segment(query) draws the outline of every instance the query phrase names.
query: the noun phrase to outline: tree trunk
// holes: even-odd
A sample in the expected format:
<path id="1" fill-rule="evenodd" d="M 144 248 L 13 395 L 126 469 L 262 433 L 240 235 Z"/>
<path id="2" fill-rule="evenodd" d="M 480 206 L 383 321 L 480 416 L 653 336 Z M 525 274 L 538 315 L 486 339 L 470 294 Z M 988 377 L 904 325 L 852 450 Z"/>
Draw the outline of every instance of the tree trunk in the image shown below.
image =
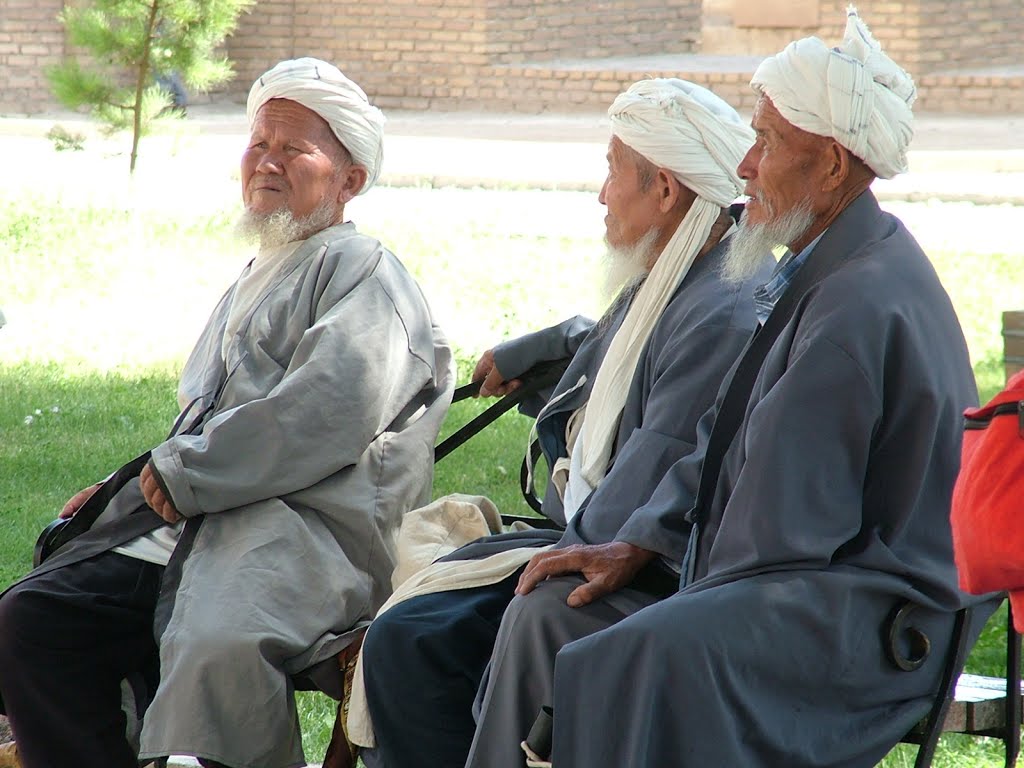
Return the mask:
<path id="1" fill-rule="evenodd" d="M 142 127 L 142 104 L 144 92 L 149 75 L 152 45 L 155 34 L 157 18 L 160 6 L 160 0 L 152 0 L 147 21 L 146 38 L 142 57 L 138 63 L 135 99 L 133 109 L 133 136 L 130 160 L 130 173 L 133 173 L 135 169 Z"/>

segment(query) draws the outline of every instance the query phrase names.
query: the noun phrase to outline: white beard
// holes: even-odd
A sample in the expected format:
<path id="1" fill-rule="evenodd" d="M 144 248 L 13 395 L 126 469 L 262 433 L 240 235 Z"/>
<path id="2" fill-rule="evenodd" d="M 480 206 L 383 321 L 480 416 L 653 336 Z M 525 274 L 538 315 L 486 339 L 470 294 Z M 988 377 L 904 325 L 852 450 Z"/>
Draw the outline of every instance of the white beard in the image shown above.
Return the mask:
<path id="1" fill-rule="evenodd" d="M 324 200 L 316 209 L 304 217 L 296 218 L 288 208 L 282 208 L 265 215 L 246 209 L 235 226 L 236 235 L 247 242 L 258 241 L 261 249 L 274 248 L 299 240 L 303 240 L 333 225 L 337 212 L 337 207 L 328 200 Z"/>
<path id="2" fill-rule="evenodd" d="M 605 237 L 606 252 L 604 263 L 603 293 L 608 300 L 620 294 L 626 286 L 636 283 L 649 272 L 648 264 L 653 263 L 655 255 L 654 246 L 661 233 L 657 228 L 652 228 L 633 244 L 625 247 L 612 246 Z"/>
<path id="3" fill-rule="evenodd" d="M 742 218 L 737 231 L 728 239 L 728 248 L 722 267 L 722 276 L 727 282 L 740 283 L 754 275 L 763 261 L 765 254 L 778 246 L 785 246 L 800 239 L 812 226 L 814 218 L 809 201 L 805 200 L 784 215 L 771 218 L 767 222 L 751 225 L 747 223 L 746 215 Z"/>

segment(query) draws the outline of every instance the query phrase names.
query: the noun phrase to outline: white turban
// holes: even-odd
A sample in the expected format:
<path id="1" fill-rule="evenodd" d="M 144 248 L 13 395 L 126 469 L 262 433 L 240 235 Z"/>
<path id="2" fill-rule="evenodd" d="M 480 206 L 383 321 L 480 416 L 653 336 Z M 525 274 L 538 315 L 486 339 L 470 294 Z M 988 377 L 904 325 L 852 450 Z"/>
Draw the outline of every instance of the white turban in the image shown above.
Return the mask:
<path id="1" fill-rule="evenodd" d="M 742 194 L 744 183 L 739 179 L 736 169 L 754 141 L 754 133 L 732 107 L 710 91 L 696 84 L 674 78 L 641 80 L 617 97 L 608 111 L 613 135 L 658 167 L 670 169 L 678 180 L 701 197 L 721 207 L 727 206 Z"/>
<path id="2" fill-rule="evenodd" d="M 722 210 L 741 194 L 744 186 L 735 170 L 755 139 L 752 130 L 743 122 L 733 108 L 705 88 L 677 79 L 655 79 L 639 81 L 616 98 L 608 112 L 614 136 L 659 168 L 664 168 L 697 196 L 656 261 L 615 334 L 595 378 L 578 436 L 572 451 L 563 501 L 567 521 L 575 514 L 581 503 L 602 481 L 608 470 L 626 396 L 648 337 L 721 216 Z"/>
<path id="3" fill-rule="evenodd" d="M 911 108 L 917 94 L 912 78 L 885 54 L 857 14 L 856 9 L 850 6 L 844 40 L 840 47 L 830 48 L 815 36 L 790 43 L 781 53 L 765 60 L 757 69 L 751 82 L 752 88 L 770 99 L 782 116 L 793 125 L 810 133 L 833 138 L 868 165 L 879 178 L 888 179 L 907 170 L 906 152 L 913 135 Z"/>
<path id="4" fill-rule="evenodd" d="M 280 62 L 253 83 L 247 101 L 247 117 L 251 127 L 260 108 L 271 99 L 285 99 L 293 101 L 313 111 L 326 121 L 334 134 L 348 151 L 356 163 L 366 168 L 368 177 L 359 194 L 366 192 L 374 185 L 380 175 L 383 158 L 383 127 L 386 119 L 379 109 L 371 105 L 362 89 L 331 64 L 314 58 L 302 58 Z"/>

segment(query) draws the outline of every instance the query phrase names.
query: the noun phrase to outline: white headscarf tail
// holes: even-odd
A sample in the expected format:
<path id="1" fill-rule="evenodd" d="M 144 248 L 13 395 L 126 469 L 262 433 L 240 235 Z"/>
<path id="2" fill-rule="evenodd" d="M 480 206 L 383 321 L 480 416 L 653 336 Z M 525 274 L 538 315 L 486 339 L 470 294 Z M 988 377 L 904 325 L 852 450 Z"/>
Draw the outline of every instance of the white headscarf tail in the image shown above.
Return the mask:
<path id="1" fill-rule="evenodd" d="M 247 116 L 251 128 L 258 111 L 268 100 L 278 98 L 294 101 L 318 114 L 328 123 L 335 135 L 348 151 L 356 163 L 367 169 L 367 179 L 359 194 L 365 193 L 374 185 L 379 177 L 383 161 L 383 127 L 386 119 L 381 111 L 370 104 L 364 91 L 332 64 L 312 57 L 280 62 L 253 83 L 247 101 Z"/>
<path id="2" fill-rule="evenodd" d="M 723 209 L 742 194 L 743 184 L 735 170 L 753 142 L 754 134 L 731 106 L 703 87 L 678 79 L 654 79 L 637 82 L 615 100 L 609 110 L 613 135 L 656 166 L 670 171 L 679 182 L 698 195 L 671 238 L 633 301 L 600 366 L 587 405 L 575 450 L 583 453 L 570 467 L 570 482 L 578 486 L 581 478 L 592 491 L 607 473 L 626 398 L 641 355 L 652 330 L 705 243 Z M 573 498 L 581 502 L 586 493 L 574 493 Z M 566 507 L 567 520 L 576 511 Z"/>

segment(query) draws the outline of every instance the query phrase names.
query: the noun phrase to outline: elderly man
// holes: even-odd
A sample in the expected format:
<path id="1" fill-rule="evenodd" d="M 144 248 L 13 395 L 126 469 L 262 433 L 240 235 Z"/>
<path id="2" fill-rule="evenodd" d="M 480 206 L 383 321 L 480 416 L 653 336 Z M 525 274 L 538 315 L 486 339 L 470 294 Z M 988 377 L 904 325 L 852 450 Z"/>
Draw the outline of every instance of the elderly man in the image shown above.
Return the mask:
<path id="1" fill-rule="evenodd" d="M 471 764 L 498 767 L 523 765 L 518 742 L 551 689 L 543 681 L 560 643 L 606 626 L 674 591 L 686 530 L 654 527 L 625 536 L 632 510 L 645 504 L 665 470 L 695 448 L 697 419 L 710 405 L 721 382 L 754 327 L 753 285 L 766 279 L 774 262 L 768 250 L 762 251 L 754 279 L 728 284 L 721 275 L 732 220 L 727 209 L 742 187 L 734 169 L 754 138 L 733 109 L 707 90 L 680 80 L 638 81 L 612 104 L 607 178 L 598 199 L 606 206 L 606 239 L 617 263 L 631 266 L 634 277 L 598 324 L 579 319 L 506 343 L 485 354 L 476 372 L 488 394 L 515 388 L 516 377 L 538 361 L 574 355 L 565 373 L 537 417 L 537 435 L 555 479 L 548 485 L 543 511 L 568 526 L 561 538 L 534 533 L 533 545 L 557 543 L 552 551 L 535 556 L 528 567 L 556 561 L 569 576 L 549 583 L 528 598 L 513 599 L 517 581 L 532 552 L 524 535 L 505 535 L 483 540 L 454 553 L 456 561 L 518 547 L 525 554 L 507 577 L 491 585 L 415 597 L 383 613 L 370 627 L 363 647 L 364 681 L 378 749 L 363 753 L 367 766 L 456 766 L 465 763 L 474 736 L 473 702 L 499 630 L 515 635 L 511 649 L 501 638 L 490 671 L 508 702 L 486 701 Z M 512 655 L 535 672 L 536 685 L 505 679 L 500 659 Z M 540 638 L 523 614 L 550 615 L 557 637 Z M 609 565 L 628 561 L 630 570 L 609 581 Z M 664 560 L 654 558 L 647 550 L 662 551 Z"/>
<path id="2" fill-rule="evenodd" d="M 682 459 L 630 524 L 685 518 L 694 525 L 679 592 L 608 629 L 562 648 L 555 665 L 553 763 L 559 768 L 605 765 L 742 766 L 873 766 L 930 709 L 949 645 L 954 612 L 967 602 L 957 588 L 948 518 L 951 492 L 958 465 L 962 410 L 977 399 L 967 351 L 953 308 L 926 256 L 900 222 L 879 209 L 868 185 L 905 170 L 915 91 L 911 79 L 889 59 L 851 8 L 844 43 L 832 49 L 816 38 L 799 40 L 759 66 L 751 84 L 759 95 L 752 123 L 758 139 L 739 167 L 750 202 L 728 258 L 731 275 L 748 273 L 748 256 L 777 243 L 789 248 L 772 280 L 757 292 L 758 314 L 764 323 L 700 427 L 703 463 L 697 500 L 684 494 L 699 470 L 692 458 Z M 903 671 L 887 660 L 881 630 L 890 612 L 905 600 L 916 606 L 912 622 L 931 639 L 931 651 L 917 671 Z M 974 632 L 989 610 L 975 613 Z"/>
<path id="3" fill-rule="evenodd" d="M 141 676 L 157 686 L 141 732 L 141 759 L 176 754 L 197 755 L 204 765 L 280 768 L 304 763 L 290 676 L 337 654 L 370 619 L 390 592 L 394 537 L 404 511 L 430 500 L 433 445 L 452 393 L 451 355 L 418 287 L 395 256 L 344 220 L 345 205 L 377 180 L 382 156 L 382 115 L 337 68 L 321 60 L 302 59 L 280 63 L 254 82 L 247 104 L 252 136 L 240 162 L 246 227 L 260 236 L 260 251 L 217 306 L 182 372 L 178 396 L 183 410 L 169 438 L 141 460 L 73 498 L 62 514 L 85 530 L 0 598 L 0 692 L 26 768 L 137 766 L 137 757 L 125 736 L 120 679 Z"/>

